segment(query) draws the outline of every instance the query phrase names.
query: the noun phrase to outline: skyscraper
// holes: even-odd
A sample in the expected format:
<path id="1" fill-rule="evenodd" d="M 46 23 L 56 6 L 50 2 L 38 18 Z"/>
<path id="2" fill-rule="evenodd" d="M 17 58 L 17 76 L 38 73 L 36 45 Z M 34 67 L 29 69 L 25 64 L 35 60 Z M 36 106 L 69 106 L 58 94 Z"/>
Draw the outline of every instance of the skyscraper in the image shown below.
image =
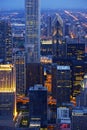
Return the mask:
<path id="1" fill-rule="evenodd" d="M 52 81 L 52 85 L 53 83 L 52 88 L 53 96 L 56 98 L 57 102 L 57 106 L 60 106 L 64 103 L 69 103 L 70 101 L 71 87 L 71 71 L 70 66 L 66 66 L 58 65 L 54 64 L 52 67 L 52 77 L 53 75 Z"/>
<path id="2" fill-rule="evenodd" d="M 47 126 L 47 89 L 43 86 L 40 84 L 36 85 L 34 87 L 30 87 L 29 92 L 29 99 L 30 101 L 29 106 L 29 110 L 30 124 L 31 126 L 31 123 L 37 121 L 35 122 L 40 122 L 41 128 L 46 128 Z"/>
<path id="3" fill-rule="evenodd" d="M 0 127 L 3 126 L 1 127 L 6 127 L 6 126 L 10 127 L 14 127 L 14 123 L 13 120 L 16 115 L 16 93 L 15 78 L 15 70 L 13 65 L 11 64 L 1 64 L 0 67 Z"/>
<path id="4" fill-rule="evenodd" d="M 15 55 L 14 56 L 14 62 L 16 69 L 16 90 L 17 94 L 25 94 L 26 90 L 26 72 L 25 74 L 26 69 L 25 64 L 26 66 L 25 61 L 25 53 L 22 51 L 17 51 Z"/>
<path id="5" fill-rule="evenodd" d="M 40 0 L 25 0 L 25 5 L 26 21 L 26 30 L 25 45 L 27 57 L 27 63 L 39 63 L 40 61 Z"/>
<path id="6" fill-rule="evenodd" d="M 26 58 L 26 63 L 27 61 L 26 68 L 26 87 L 29 87 L 35 85 L 33 84 L 37 84 L 41 83 L 40 80 L 40 73 L 41 69 L 40 62 L 40 0 L 25 0 L 25 6 L 26 22 L 26 29 L 25 42 Z"/>
<path id="7" fill-rule="evenodd" d="M 58 14 L 57 13 L 53 21 L 52 25 L 53 31 L 52 35 L 53 45 L 53 57 L 56 57 L 61 58 L 66 56 L 66 45 L 64 41 L 63 43 L 63 21 L 60 15 Z"/>
<path id="8" fill-rule="evenodd" d="M 72 114 L 71 125 L 71 129 L 74 130 L 78 129 L 79 130 L 86 130 L 87 128 L 87 121 L 86 123 L 87 119 L 87 109 L 83 107 L 79 108 L 81 107 L 75 107 L 77 108 L 73 109 Z"/>
<path id="9" fill-rule="evenodd" d="M 12 42 L 12 38 L 11 25 L 9 21 L 7 20 L 0 20 L 0 58 L 1 62 L 5 63 L 6 65 L 7 62 L 12 63 L 12 46 L 13 48 Z"/>
<path id="10" fill-rule="evenodd" d="M 72 42 L 74 43 L 68 43 L 67 46 L 67 58 L 71 59 L 72 63 L 72 68 L 71 66 L 72 70 L 72 84 L 73 92 L 73 96 L 76 96 L 76 94 L 80 93 L 80 83 L 83 79 L 85 72 L 85 43 L 76 43 Z"/>

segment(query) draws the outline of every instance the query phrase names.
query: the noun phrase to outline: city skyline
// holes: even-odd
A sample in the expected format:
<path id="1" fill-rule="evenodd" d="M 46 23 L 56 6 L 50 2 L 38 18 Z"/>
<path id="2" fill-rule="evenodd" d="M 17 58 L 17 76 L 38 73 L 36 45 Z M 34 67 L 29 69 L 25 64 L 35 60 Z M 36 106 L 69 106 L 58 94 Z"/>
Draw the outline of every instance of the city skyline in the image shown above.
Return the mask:
<path id="1" fill-rule="evenodd" d="M 86 5 L 87 5 L 87 1 L 85 0 L 76 0 L 78 1 L 72 0 L 60 0 L 62 1 L 58 0 L 53 0 L 55 1 L 50 0 L 46 1 L 48 0 L 43 0 L 39 1 L 41 2 L 41 9 L 46 8 L 54 9 L 61 8 L 87 8 Z M 21 4 L 20 1 L 18 4 L 18 0 L 12 1 L 14 0 L 3 0 L 0 4 L 0 9 L 24 9 L 25 6 L 24 1 L 26 0 L 21 0 Z"/>
<path id="2" fill-rule="evenodd" d="M 5 130 L 67 130 L 87 130 L 87 88 L 87 52 L 87 9 L 81 9 L 82 6 L 87 4 L 84 0 L 75 0 L 56 0 L 19 0 L 2 0 L 0 6 L 1 7 L 7 7 L 0 10 L 0 16 L 0 129 Z M 74 9 L 70 8 L 71 6 L 75 8 L 79 7 L 79 9 Z M 11 62 L 8 60 L 11 56 Z M 67 6 L 64 6 L 65 2 L 67 4 Z M 42 9 L 42 6 L 46 8 Z M 81 7 L 81 3 L 83 3 Z M 61 7 L 60 9 L 57 7 Z M 68 8 L 61 8 L 66 7 Z"/>

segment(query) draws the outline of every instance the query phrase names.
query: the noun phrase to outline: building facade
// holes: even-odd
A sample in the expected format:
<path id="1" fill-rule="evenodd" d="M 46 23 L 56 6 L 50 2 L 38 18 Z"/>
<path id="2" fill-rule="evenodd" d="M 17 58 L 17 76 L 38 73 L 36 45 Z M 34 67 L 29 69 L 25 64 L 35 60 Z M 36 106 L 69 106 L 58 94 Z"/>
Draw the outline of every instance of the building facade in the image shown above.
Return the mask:
<path id="1" fill-rule="evenodd" d="M 83 80 L 85 72 L 85 43 L 76 43 L 72 42 L 74 43 L 68 43 L 67 46 L 67 58 L 71 59 L 72 65 L 71 64 L 72 74 L 72 81 L 73 95 L 74 96 L 79 93 L 80 93 L 80 90 L 79 85 L 80 85 L 82 80 Z"/>
<path id="2" fill-rule="evenodd" d="M 7 62 L 12 63 L 12 46 L 13 48 L 12 41 L 12 36 L 11 27 L 11 23 L 7 20 L 1 20 L 0 23 L 0 58 L 1 62 L 6 64 Z"/>
<path id="3" fill-rule="evenodd" d="M 30 126 L 31 124 L 31 123 L 36 121 L 40 123 L 41 128 L 46 128 L 47 126 L 47 89 L 41 85 L 35 85 L 34 87 L 30 87 L 29 92 L 29 98 L 30 102 L 29 105 L 30 103 L 29 107 L 29 111 L 30 115 L 29 114 L 30 120 Z"/>
<path id="4" fill-rule="evenodd" d="M 81 130 L 86 130 L 87 128 L 87 121 L 86 123 L 87 117 L 87 108 L 82 107 L 84 108 L 77 107 L 79 108 L 75 108 L 72 112 L 72 117 L 71 121 L 72 119 L 71 124 L 71 129 L 74 130 L 78 129 Z"/>
<path id="5" fill-rule="evenodd" d="M 25 0 L 25 6 L 26 22 L 26 27 L 25 42 L 26 59 L 26 87 L 28 88 L 33 85 L 36 84 L 40 83 L 40 73 L 41 69 L 40 65 L 41 67 L 40 62 L 40 0 Z"/>
<path id="6" fill-rule="evenodd" d="M 52 26 L 53 30 L 52 28 L 52 36 L 53 50 L 53 57 L 59 57 L 59 58 L 67 56 L 66 55 L 66 45 L 64 41 L 63 43 L 63 21 L 60 15 L 58 14 L 57 13 L 53 21 Z"/>
<path id="7" fill-rule="evenodd" d="M 24 51 L 17 51 L 13 58 L 14 58 L 14 62 L 16 69 L 16 93 L 22 95 L 22 94 L 25 95 L 26 91 L 26 64 L 25 55 Z"/>
<path id="8" fill-rule="evenodd" d="M 54 64 L 52 68 L 52 93 L 54 98 L 56 98 L 57 102 L 57 106 L 60 106 L 64 104 L 62 103 L 69 103 L 70 101 L 71 87 L 71 71 L 70 66 L 66 66 L 58 65 Z"/>
<path id="9" fill-rule="evenodd" d="M 25 5 L 26 21 L 26 31 L 25 42 L 25 46 L 27 57 L 27 63 L 39 63 L 40 61 L 40 0 L 25 0 Z"/>
<path id="10" fill-rule="evenodd" d="M 13 122 L 14 118 L 16 115 L 16 88 L 15 83 L 16 85 L 15 78 L 15 70 L 14 66 L 13 66 L 10 64 L 1 64 L 0 67 L 0 126 L 7 126 L 11 127 L 9 126 L 13 127 L 14 123 Z"/>
<path id="11" fill-rule="evenodd" d="M 71 121 L 69 113 L 69 108 L 65 107 L 60 107 L 58 108 L 57 109 L 57 123 L 59 130 L 71 130 Z"/>

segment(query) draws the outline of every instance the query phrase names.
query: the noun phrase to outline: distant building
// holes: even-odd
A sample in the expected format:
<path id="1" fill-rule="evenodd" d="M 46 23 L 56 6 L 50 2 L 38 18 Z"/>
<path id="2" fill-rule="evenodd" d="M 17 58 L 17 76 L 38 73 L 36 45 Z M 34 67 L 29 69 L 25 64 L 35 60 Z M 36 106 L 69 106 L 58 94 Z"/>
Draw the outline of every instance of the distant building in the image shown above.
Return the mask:
<path id="1" fill-rule="evenodd" d="M 66 24 L 65 22 L 65 30 L 64 28 L 65 34 L 63 35 L 67 36 L 70 36 L 70 30 L 71 24 L 67 22 Z"/>
<path id="2" fill-rule="evenodd" d="M 84 76 L 82 83 L 82 87 L 83 89 L 87 88 L 87 72 Z"/>
<path id="3" fill-rule="evenodd" d="M 72 119 L 70 120 L 72 120 L 71 124 L 72 130 L 87 130 L 87 108 L 79 108 L 81 107 L 74 109 L 72 113 Z"/>
<path id="4" fill-rule="evenodd" d="M 12 36 L 11 23 L 7 20 L 0 20 L 0 60 L 2 60 L 2 63 L 6 64 L 8 61 L 8 63 L 12 63 L 12 53 L 13 45 L 12 40 Z"/>
<path id="5" fill-rule="evenodd" d="M 52 20 L 51 16 L 48 15 L 47 20 L 47 37 L 53 36 L 52 35 Z"/>
<path id="6" fill-rule="evenodd" d="M 29 101 L 30 99 L 29 106 L 29 114 L 30 126 L 32 126 L 32 122 L 35 123 L 33 122 L 38 122 L 38 125 L 42 127 L 40 128 L 47 128 L 47 89 L 41 85 L 36 85 L 32 87 L 30 87 L 29 92 Z"/>
<path id="7" fill-rule="evenodd" d="M 14 122 L 13 122 L 15 117 L 17 113 L 16 112 L 16 85 L 15 87 L 16 83 L 15 76 L 16 76 L 15 74 L 15 70 L 14 66 L 13 66 L 10 64 L 6 64 L 2 65 L 1 63 L 0 68 L 0 126 L 5 127 L 5 126 L 14 127 Z"/>
<path id="8" fill-rule="evenodd" d="M 39 63 L 30 63 L 26 65 L 26 90 L 27 88 L 27 91 L 30 86 L 34 86 L 34 84 L 43 84 L 43 65 Z"/>
<path id="9" fill-rule="evenodd" d="M 21 34 L 13 34 L 13 47 L 16 48 L 24 48 L 25 38 L 23 34 L 24 33 L 19 33 Z"/>
<path id="10" fill-rule="evenodd" d="M 17 94 L 25 94 L 26 92 L 26 60 L 24 51 L 17 51 L 14 56 L 13 59 L 14 59 L 14 63 L 16 68 L 16 90 Z"/>
<path id="11" fill-rule="evenodd" d="M 87 107 L 87 88 L 86 88 L 80 92 L 81 93 L 77 95 L 76 98 L 76 105 L 80 107 Z"/>
<path id="12" fill-rule="evenodd" d="M 43 64 L 44 68 L 44 85 L 47 89 L 48 93 L 48 95 L 52 94 L 52 68 L 51 64 L 47 63 L 49 64 Z"/>
<path id="13" fill-rule="evenodd" d="M 83 81 L 81 81 L 81 88 L 80 95 L 79 93 L 76 97 L 76 105 L 80 107 L 87 107 L 87 73 L 84 77 Z"/>
<path id="14" fill-rule="evenodd" d="M 57 99 L 57 106 L 60 106 L 64 103 L 69 103 L 70 101 L 71 87 L 71 71 L 70 66 L 65 66 L 54 64 L 53 63 L 52 70 L 52 92 L 54 93 L 52 93 L 55 98 Z"/>
<path id="15" fill-rule="evenodd" d="M 84 62 L 85 56 L 85 43 L 78 43 L 74 42 L 72 43 L 67 43 L 67 57 L 68 57 L 74 60 L 82 61 L 83 60 Z"/>
<path id="16" fill-rule="evenodd" d="M 52 42 L 52 38 L 45 38 L 43 39 L 42 37 L 41 42 L 41 49 L 40 53 L 41 51 L 41 56 L 47 56 L 52 55 L 52 46 L 53 46 Z"/>
<path id="17" fill-rule="evenodd" d="M 69 114 L 69 108 L 64 107 L 61 107 L 57 108 L 57 121 L 56 119 L 59 130 L 71 130 L 71 120 Z"/>
<path id="18" fill-rule="evenodd" d="M 74 43 L 68 43 L 67 46 L 67 58 L 70 58 L 72 62 L 72 67 L 71 65 L 72 73 L 72 82 L 73 92 L 73 96 L 74 96 L 80 92 L 80 87 L 79 89 L 80 85 L 79 87 L 81 80 L 82 82 L 85 72 L 85 43 L 76 43 L 72 42 Z"/>
<path id="19" fill-rule="evenodd" d="M 53 21 L 52 26 L 53 24 L 52 29 L 53 27 L 52 36 L 53 49 L 52 53 L 53 51 L 53 57 L 58 57 L 59 58 L 67 56 L 66 55 L 66 45 L 64 41 L 63 43 L 63 21 L 60 15 L 58 14 L 57 13 Z"/>

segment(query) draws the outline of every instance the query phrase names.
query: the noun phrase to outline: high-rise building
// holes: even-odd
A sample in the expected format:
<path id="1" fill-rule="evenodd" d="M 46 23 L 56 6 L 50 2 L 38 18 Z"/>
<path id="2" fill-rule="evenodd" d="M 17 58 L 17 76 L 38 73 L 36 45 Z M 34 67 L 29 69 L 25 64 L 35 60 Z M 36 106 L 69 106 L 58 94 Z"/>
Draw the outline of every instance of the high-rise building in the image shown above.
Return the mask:
<path id="1" fill-rule="evenodd" d="M 51 94 L 52 92 L 52 76 L 51 69 L 51 65 L 48 65 L 44 67 L 44 78 L 45 82 L 44 80 L 44 85 L 47 89 L 48 90 L 48 94 Z"/>
<path id="2" fill-rule="evenodd" d="M 58 14 L 57 13 L 53 21 L 52 25 L 53 31 L 52 29 L 52 34 L 53 48 L 53 57 L 59 57 L 59 58 L 67 56 L 66 55 L 66 45 L 64 41 L 63 40 L 63 21 L 60 15 Z"/>
<path id="3" fill-rule="evenodd" d="M 76 43 L 72 42 L 74 43 L 68 43 L 67 46 L 67 57 L 72 59 L 73 60 L 84 61 L 85 59 L 85 43 Z"/>
<path id="4" fill-rule="evenodd" d="M 55 97 L 57 101 L 57 106 L 62 106 L 64 102 L 65 103 L 69 103 L 70 101 L 71 87 L 71 71 L 70 66 L 66 66 L 58 65 L 54 64 L 52 68 L 52 91 L 53 97 Z"/>
<path id="5" fill-rule="evenodd" d="M 81 89 L 82 87 L 80 94 L 79 93 L 76 97 L 76 105 L 81 107 L 85 106 L 83 107 L 87 107 L 87 73 L 84 77 L 83 81 L 81 81 Z"/>
<path id="6" fill-rule="evenodd" d="M 40 61 L 40 0 L 25 0 L 25 4 L 26 16 L 26 30 L 25 43 L 25 47 L 27 55 L 27 63 L 39 63 Z"/>
<path id="7" fill-rule="evenodd" d="M 1 62 L 6 64 L 7 62 L 12 63 L 12 46 L 13 48 L 12 42 L 12 38 L 11 25 L 9 21 L 7 20 L 1 20 L 0 23 L 0 58 Z"/>
<path id="8" fill-rule="evenodd" d="M 14 63 L 16 68 L 16 93 L 19 94 L 24 94 L 25 96 L 26 90 L 26 64 L 25 55 L 24 51 L 17 51 L 14 56 L 13 59 L 14 59 Z"/>
<path id="9" fill-rule="evenodd" d="M 69 111 L 69 108 L 65 107 L 60 107 L 58 108 L 57 109 L 57 122 L 59 130 L 71 130 L 71 123 Z"/>
<path id="10" fill-rule="evenodd" d="M 26 88 L 29 88 L 30 86 L 34 86 L 34 84 L 43 84 L 43 65 L 42 65 L 39 63 L 34 63 L 30 64 L 27 64 L 26 71 Z"/>
<path id="11" fill-rule="evenodd" d="M 41 48 L 40 51 L 41 49 L 40 53 L 41 51 L 41 56 L 47 56 L 52 55 L 52 39 L 50 38 L 43 38 L 45 39 L 41 39 Z"/>
<path id="12" fill-rule="evenodd" d="M 14 123 L 13 121 L 17 113 L 16 112 L 16 88 L 15 84 L 16 86 L 15 79 L 15 69 L 13 65 L 11 64 L 1 64 L 0 67 L 0 126 L 5 127 L 5 126 L 14 127 Z"/>
<path id="13" fill-rule="evenodd" d="M 29 106 L 29 114 L 30 120 L 29 118 L 30 122 L 30 127 L 32 124 L 32 122 L 36 122 L 40 123 L 41 128 L 46 128 L 47 126 L 47 89 L 41 85 L 36 85 L 32 87 L 30 87 L 29 92 L 29 101 L 30 99 Z"/>
<path id="14" fill-rule="evenodd" d="M 66 23 L 65 26 L 65 34 L 63 35 L 67 36 L 70 36 L 70 28 L 71 24 L 70 23 Z"/>
<path id="15" fill-rule="evenodd" d="M 74 43 L 68 43 L 67 46 L 67 58 L 71 59 L 72 63 L 72 68 L 71 66 L 72 70 L 72 81 L 73 95 L 74 96 L 78 93 L 80 92 L 80 87 L 79 89 L 80 85 L 79 87 L 81 80 L 82 82 L 85 72 L 85 43 L 76 43 L 72 42 Z"/>
<path id="16" fill-rule="evenodd" d="M 76 98 L 76 105 L 80 107 L 87 107 L 87 88 L 84 89 L 84 90 L 80 92 L 81 93 L 77 95 Z"/>
<path id="17" fill-rule="evenodd" d="M 16 48 L 20 48 L 24 49 L 24 46 L 25 38 L 23 34 L 24 33 L 16 34 L 13 33 L 12 35 L 13 37 L 13 47 Z"/>
<path id="18" fill-rule="evenodd" d="M 52 20 L 51 16 L 48 15 L 47 20 L 47 36 L 50 37 L 52 36 Z"/>
<path id="19" fill-rule="evenodd" d="M 26 21 L 26 27 L 25 42 L 26 59 L 27 64 L 26 65 L 26 86 L 27 88 L 34 85 L 34 84 L 38 84 L 41 83 L 40 80 L 40 76 L 42 72 L 41 73 L 42 68 L 40 64 L 40 0 L 25 0 L 25 5 Z"/>
<path id="20" fill-rule="evenodd" d="M 86 123 L 87 117 L 87 108 L 82 107 L 79 107 L 75 108 L 72 112 L 71 126 L 71 129 L 74 130 L 78 129 L 79 130 L 86 130 L 87 128 L 87 121 Z"/>

